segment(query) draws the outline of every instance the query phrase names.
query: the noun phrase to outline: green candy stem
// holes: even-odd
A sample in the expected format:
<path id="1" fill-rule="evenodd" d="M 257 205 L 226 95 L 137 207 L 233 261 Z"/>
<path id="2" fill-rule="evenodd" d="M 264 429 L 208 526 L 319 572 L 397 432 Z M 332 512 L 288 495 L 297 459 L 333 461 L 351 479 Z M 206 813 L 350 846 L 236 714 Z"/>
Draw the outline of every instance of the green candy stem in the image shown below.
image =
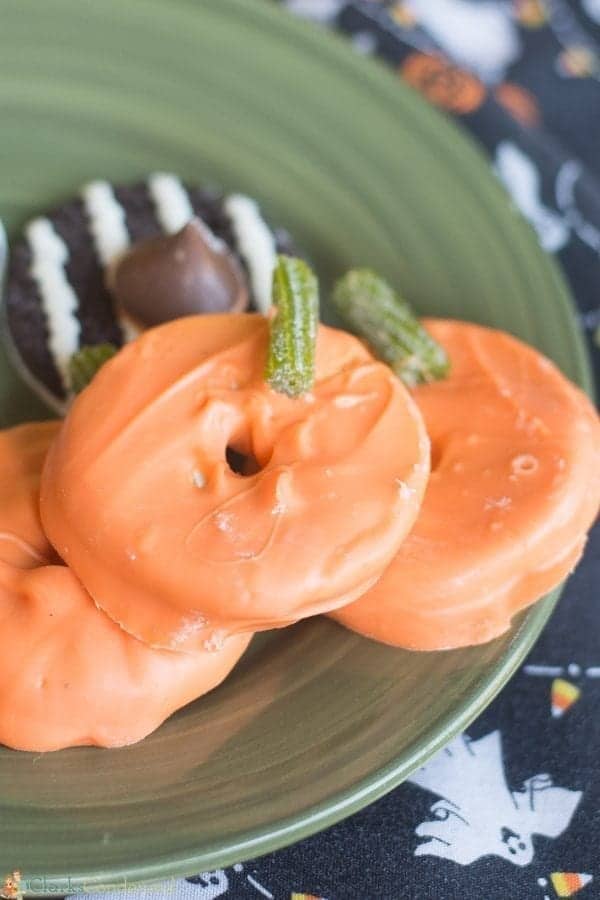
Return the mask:
<path id="1" fill-rule="evenodd" d="M 117 353 L 117 349 L 113 344 L 105 343 L 97 345 L 81 347 L 69 360 L 69 374 L 72 392 L 77 395 L 90 383 L 99 369 L 111 358 Z"/>
<path id="2" fill-rule="evenodd" d="M 350 329 L 369 344 L 376 356 L 385 361 L 408 387 L 444 378 L 449 373 L 450 363 L 446 352 L 425 330 L 408 305 L 389 284 L 370 269 L 353 269 L 337 281 L 333 293 L 333 302 L 339 313 Z"/>
<path id="3" fill-rule="evenodd" d="M 274 270 L 272 296 L 275 313 L 270 322 L 270 340 L 265 375 L 265 379 L 274 390 L 292 397 L 296 397 L 311 390 L 315 377 L 315 350 L 319 313 L 319 302 L 318 283 L 314 273 L 306 262 L 298 258 L 280 255 Z"/>

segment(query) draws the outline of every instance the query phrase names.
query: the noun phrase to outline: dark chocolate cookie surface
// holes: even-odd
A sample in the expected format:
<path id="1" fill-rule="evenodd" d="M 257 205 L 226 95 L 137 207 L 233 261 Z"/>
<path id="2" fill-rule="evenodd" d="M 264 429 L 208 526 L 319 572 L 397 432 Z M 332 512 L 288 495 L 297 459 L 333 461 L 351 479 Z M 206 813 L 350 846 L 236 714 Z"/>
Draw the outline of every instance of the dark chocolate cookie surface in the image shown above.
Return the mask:
<path id="1" fill-rule="evenodd" d="M 237 194 L 229 195 L 183 184 L 176 175 L 159 172 L 133 185 L 113 185 L 101 180 L 84 185 L 78 196 L 30 221 L 11 249 L 5 287 L 5 323 L 22 374 L 53 409 L 63 411 L 70 395 L 68 364 L 71 355 L 81 346 L 110 342 L 119 347 L 134 335 L 128 322 L 121 315 L 106 284 L 106 267 L 134 243 L 156 235 L 176 233 L 195 215 L 231 249 L 245 270 L 252 307 L 264 310 L 268 306 L 273 258 L 276 252 L 295 253 L 293 242 L 285 231 L 268 226 L 253 198 Z"/>

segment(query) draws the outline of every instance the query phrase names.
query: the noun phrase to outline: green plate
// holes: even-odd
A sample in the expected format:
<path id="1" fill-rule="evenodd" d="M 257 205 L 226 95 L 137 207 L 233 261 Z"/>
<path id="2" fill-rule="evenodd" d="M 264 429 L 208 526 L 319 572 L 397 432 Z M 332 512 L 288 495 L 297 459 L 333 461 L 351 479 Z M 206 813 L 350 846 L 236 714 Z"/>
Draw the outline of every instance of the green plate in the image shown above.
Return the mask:
<path id="1" fill-rule="evenodd" d="M 473 319 L 510 330 L 548 352 L 571 378 L 590 387 L 585 358 L 564 284 L 502 192 L 482 157 L 459 133 L 388 72 L 354 54 L 344 42 L 297 21 L 262 0 L 102 0 L 3 0 L 0 36 L 0 213 L 12 233 L 36 210 L 69 195 L 89 178 L 131 179 L 161 167 L 257 195 L 273 219 L 288 226 L 312 256 L 326 282 L 352 264 L 370 264 L 397 283 L 423 312 Z M 224 686 L 182 711 L 142 744 L 117 751 L 77 749 L 43 756 L 0 750 L 0 873 L 19 867 L 30 890 L 41 894 L 212 869 L 280 847 L 337 821 L 395 786 L 484 708 L 517 666 L 547 620 L 555 598 L 548 598 L 523 617 L 509 635 L 479 649 L 421 655 L 394 650 L 356 637 L 327 620 L 314 620 L 257 641 Z M 4 424 L 39 415 L 39 407 L 1 360 L 0 410 Z"/>

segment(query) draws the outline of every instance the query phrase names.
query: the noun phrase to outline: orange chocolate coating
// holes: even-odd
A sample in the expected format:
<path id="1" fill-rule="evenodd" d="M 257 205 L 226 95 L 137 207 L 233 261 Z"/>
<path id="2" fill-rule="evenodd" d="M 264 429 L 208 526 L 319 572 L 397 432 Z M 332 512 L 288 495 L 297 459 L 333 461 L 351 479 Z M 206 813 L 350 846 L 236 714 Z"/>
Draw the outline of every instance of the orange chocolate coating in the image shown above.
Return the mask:
<path id="1" fill-rule="evenodd" d="M 333 608 L 360 595 L 382 572 L 414 522 L 429 473 L 429 444 L 420 414 L 407 392 L 386 366 L 375 361 L 359 341 L 346 333 L 321 326 L 318 336 L 315 389 L 297 400 L 274 392 L 263 380 L 268 341 L 268 321 L 260 315 L 193 316 L 152 329 L 110 361 L 75 402 L 48 457 L 43 478 L 41 505 L 44 527 L 58 552 L 72 567 L 99 606 L 126 629 L 150 645 L 189 651 L 219 643 L 226 634 L 272 628 Z M 236 474 L 227 463 L 227 447 L 248 458 L 247 475 Z"/>
<path id="2" fill-rule="evenodd" d="M 590 401 L 541 354 L 507 334 L 461 322 L 429 320 L 424 325 L 449 353 L 453 369 L 447 379 L 414 389 L 414 396 L 424 417 L 432 443 L 432 472 L 417 523 L 379 582 L 358 601 L 332 614 L 335 619 L 353 630 L 389 644 L 420 650 L 446 649 L 488 641 L 508 629 L 512 616 L 561 582 L 575 566 L 583 550 L 586 533 L 597 513 L 600 496 L 600 424 Z"/>
<path id="3" fill-rule="evenodd" d="M 113 748 L 138 741 L 159 726 L 172 712 L 219 684 L 239 659 L 250 639 L 248 635 L 230 638 L 218 652 L 190 654 L 151 649 L 125 632 L 97 607 L 72 572 L 66 566 L 43 564 L 43 559 L 52 559 L 55 554 L 43 534 L 39 520 L 37 491 L 43 459 L 59 423 L 30 424 L 0 433 L 0 527 L 14 539 L 0 542 L 0 628 L 4 651 L 0 668 L 0 742 L 12 748 L 39 752 L 89 744 Z"/>
<path id="4" fill-rule="evenodd" d="M 56 561 L 56 554 L 44 534 L 39 517 L 39 494 L 42 467 L 50 444 L 60 427 L 60 421 L 51 421 L 43 423 L 28 424 L 0 431 L 0 562 L 25 569 Z"/>

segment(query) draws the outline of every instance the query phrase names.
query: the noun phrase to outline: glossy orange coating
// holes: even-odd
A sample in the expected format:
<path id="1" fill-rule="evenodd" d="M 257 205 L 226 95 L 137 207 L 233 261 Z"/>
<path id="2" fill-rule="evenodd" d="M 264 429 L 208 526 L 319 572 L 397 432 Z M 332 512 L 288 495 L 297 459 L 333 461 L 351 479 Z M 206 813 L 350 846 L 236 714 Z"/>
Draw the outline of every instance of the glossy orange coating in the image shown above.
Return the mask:
<path id="1" fill-rule="evenodd" d="M 58 424 L 29 424 L 0 433 L 0 526 L 13 538 L 0 541 L 0 631 L 3 649 L 0 670 L 0 742 L 12 748 L 39 752 L 79 745 L 120 746 L 138 741 L 159 726 L 172 712 L 219 684 L 230 671 L 248 645 L 251 636 L 233 636 L 219 652 L 187 654 L 151 649 L 122 630 L 96 606 L 73 573 L 65 565 L 44 563 L 55 556 L 41 529 L 38 510 L 40 473 L 45 454 Z"/>
<path id="2" fill-rule="evenodd" d="M 420 414 L 406 390 L 386 366 L 374 360 L 357 338 L 321 325 L 317 339 L 316 382 L 311 393 L 295 400 L 271 390 L 263 378 L 268 342 L 268 321 L 257 314 L 187 317 L 150 330 L 112 359 L 76 400 L 50 452 L 44 472 L 41 499 L 42 520 L 49 538 L 103 610 L 130 632 L 151 645 L 187 651 L 220 644 L 226 635 L 281 626 L 358 597 L 382 572 L 414 522 L 429 473 L 429 444 Z M 247 475 L 236 474 L 227 463 L 227 447 L 245 455 Z"/>
<path id="3" fill-rule="evenodd" d="M 425 420 L 432 443 L 432 473 L 417 523 L 379 582 L 359 600 L 332 614 L 335 619 L 353 630 L 389 644 L 420 650 L 436 650 L 486 642 L 507 630 L 514 615 L 560 583 L 575 566 L 583 550 L 587 531 L 597 515 L 600 498 L 600 424 L 590 401 L 542 354 L 505 333 L 457 321 L 425 320 L 426 327 L 449 353 L 452 369 L 448 379 L 416 388 L 413 393 Z"/>
<path id="4" fill-rule="evenodd" d="M 46 538 L 41 525 L 39 513 L 39 493 L 42 467 L 50 443 L 60 428 L 60 421 L 51 421 L 43 423 L 27 424 L 0 431 L 0 561 L 19 568 L 31 568 L 57 560 L 56 554 Z"/>

